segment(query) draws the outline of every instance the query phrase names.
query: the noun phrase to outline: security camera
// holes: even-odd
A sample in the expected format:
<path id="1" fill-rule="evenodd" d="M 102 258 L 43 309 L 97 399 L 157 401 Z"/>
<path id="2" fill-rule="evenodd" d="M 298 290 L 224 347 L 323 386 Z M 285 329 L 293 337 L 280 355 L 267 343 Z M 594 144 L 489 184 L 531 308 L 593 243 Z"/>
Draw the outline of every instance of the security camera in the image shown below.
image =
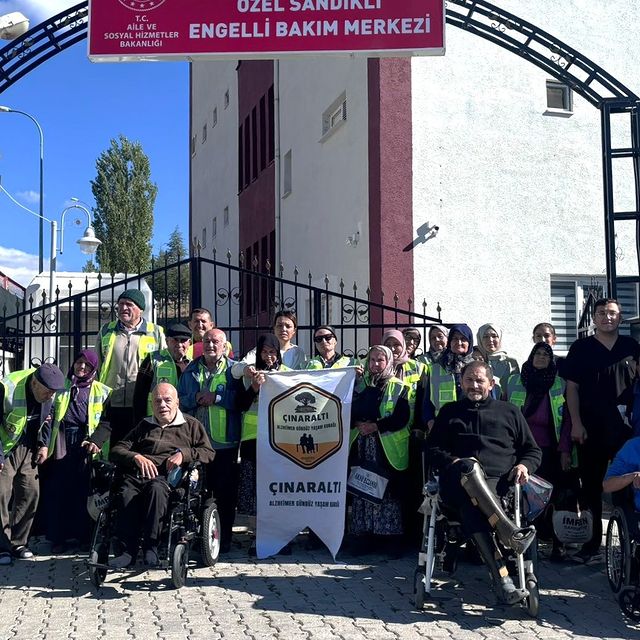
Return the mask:
<path id="1" fill-rule="evenodd" d="M 0 16 L 0 39 L 5 40 L 12 40 L 26 33 L 29 29 L 29 21 L 21 12 L 13 12 L 11 13 Z"/>
<path id="2" fill-rule="evenodd" d="M 439 225 L 438 227 L 437 225 L 433 227 L 433 231 L 437 232 L 438 230 L 439 232 Z"/>

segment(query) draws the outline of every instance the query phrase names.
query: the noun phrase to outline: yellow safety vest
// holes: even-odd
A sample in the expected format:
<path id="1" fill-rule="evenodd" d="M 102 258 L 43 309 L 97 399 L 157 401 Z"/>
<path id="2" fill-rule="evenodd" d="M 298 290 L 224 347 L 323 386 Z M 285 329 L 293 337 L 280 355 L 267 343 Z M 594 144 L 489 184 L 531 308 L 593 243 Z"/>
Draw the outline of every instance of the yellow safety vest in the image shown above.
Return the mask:
<path id="1" fill-rule="evenodd" d="M 410 419 L 409 424 L 413 424 L 414 418 L 418 384 L 423 377 L 426 371 L 426 365 L 413 359 L 410 359 L 402 365 L 403 373 L 403 378 L 402 380 L 409 388 L 407 399 L 410 407 Z"/>
<path id="2" fill-rule="evenodd" d="M 152 353 L 150 357 L 153 370 L 153 378 L 151 387 L 148 395 L 147 410 L 147 416 L 153 415 L 152 397 L 152 393 L 156 386 L 161 382 L 168 382 L 177 388 L 178 382 L 177 367 L 173 358 L 168 350 L 163 350 Z"/>
<path id="3" fill-rule="evenodd" d="M 409 455 L 408 445 L 409 441 L 409 430 L 408 425 L 404 425 L 399 431 L 379 433 L 381 443 L 387 459 L 391 466 L 400 471 L 408 469 Z M 387 383 L 379 407 L 379 417 L 384 418 L 388 417 L 392 414 L 399 399 L 403 391 L 407 386 L 404 382 L 392 376 Z M 352 428 L 350 434 L 350 447 L 354 443 L 359 433 L 358 429 Z"/>
<path id="4" fill-rule="evenodd" d="M 91 436 L 98 427 L 104 409 L 104 405 L 111 392 L 109 387 L 95 380 L 91 385 L 88 399 L 87 418 L 87 437 Z M 57 393 L 54 402 L 54 418 L 52 428 L 51 438 L 49 446 L 49 456 L 53 453 L 59 432 L 60 423 L 63 419 L 68 409 L 71 395 L 70 391 L 71 387 L 71 382 L 67 379 L 65 382 L 65 389 Z M 108 441 L 104 445 L 102 453 L 105 460 L 108 453 Z"/>
<path id="5" fill-rule="evenodd" d="M 226 409 L 217 405 L 208 406 L 209 431 L 213 441 L 222 444 L 226 444 L 230 442 L 227 437 L 227 413 Z M 198 368 L 200 390 L 213 392 L 223 396 L 227 383 L 227 361 L 222 359 L 223 367 L 219 366 L 217 371 L 210 378 L 207 386 L 205 375 L 206 367 L 201 363 Z"/>
<path id="6" fill-rule="evenodd" d="M 350 366 L 355 363 L 355 359 L 343 355 L 337 359 L 335 363 L 331 365 L 330 369 L 337 368 L 342 368 Z M 324 360 L 319 356 L 315 356 L 307 362 L 306 367 L 307 370 L 320 370 L 325 368 L 324 364 Z"/>
<path id="7" fill-rule="evenodd" d="M 243 413 L 242 417 L 241 436 L 241 441 L 257 440 L 258 416 L 257 409 L 253 409 L 253 404 L 250 409 Z M 290 371 L 291 369 L 282 364 L 279 371 Z"/>
<path id="8" fill-rule="evenodd" d="M 453 374 L 447 372 L 440 364 L 436 362 L 429 367 L 430 379 L 430 399 L 435 409 L 436 416 L 444 405 L 457 400 L 457 392 L 455 378 Z"/>
<path id="9" fill-rule="evenodd" d="M 556 442 L 559 442 L 561 430 L 563 412 L 565 407 L 565 382 L 557 375 L 549 391 L 549 395 L 552 417 L 553 417 Z M 522 381 L 520 374 L 512 374 L 507 381 L 507 397 L 508 401 L 517 407 L 522 409 L 525 403 L 527 393 Z M 577 466 L 577 458 L 575 446 L 572 449 L 572 466 Z"/>
<path id="10" fill-rule="evenodd" d="M 15 446 L 19 440 L 26 426 L 27 421 L 26 380 L 36 369 L 33 368 L 14 372 L 5 377 L 2 381 L 4 389 L 4 420 L 0 427 L 0 438 L 5 458 Z"/>
<path id="11" fill-rule="evenodd" d="M 98 380 L 104 384 L 108 377 L 116 336 L 116 331 L 117 321 L 112 321 L 100 329 L 100 340 L 102 360 Z M 138 355 L 140 363 L 148 354 L 159 350 L 162 340 L 163 328 L 150 322 L 145 322 L 144 327 L 145 335 L 141 335 L 138 345 Z"/>

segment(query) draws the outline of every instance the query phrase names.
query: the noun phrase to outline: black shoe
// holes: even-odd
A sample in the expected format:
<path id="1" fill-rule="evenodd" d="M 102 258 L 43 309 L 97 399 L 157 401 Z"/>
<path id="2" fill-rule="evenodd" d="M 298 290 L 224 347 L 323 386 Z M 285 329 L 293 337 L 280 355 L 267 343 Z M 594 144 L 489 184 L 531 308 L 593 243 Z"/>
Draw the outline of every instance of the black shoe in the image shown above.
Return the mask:
<path id="1" fill-rule="evenodd" d="M 563 550 L 559 547 L 553 547 L 551 553 L 549 557 L 550 562 L 557 563 L 564 563 L 567 557 Z"/>
<path id="2" fill-rule="evenodd" d="M 57 555 L 62 554 L 67 550 L 67 546 L 66 543 L 62 542 L 60 543 L 56 543 L 52 544 L 51 548 L 51 552 L 53 555 Z"/>
<path id="3" fill-rule="evenodd" d="M 220 554 L 225 554 L 230 552 L 231 550 L 231 541 L 221 541 L 220 546 Z"/>
<path id="4" fill-rule="evenodd" d="M 585 565 L 593 565 L 603 561 L 603 554 L 598 551 L 593 551 L 583 548 L 575 554 L 571 556 L 574 561 L 581 563 Z"/>
<path id="5" fill-rule="evenodd" d="M 511 578 L 507 576 L 501 579 L 500 583 L 496 589 L 498 598 L 503 604 L 514 605 L 522 601 L 526 598 L 526 593 L 524 589 L 520 589 L 516 587 Z"/>
<path id="6" fill-rule="evenodd" d="M 21 546 L 14 547 L 12 551 L 12 555 L 17 559 L 29 559 L 33 558 L 34 554 L 28 547 L 24 545 L 19 545 Z"/>
<path id="7" fill-rule="evenodd" d="M 291 543 L 287 543 L 277 554 L 278 555 L 288 556 L 292 555 L 292 545 Z"/>

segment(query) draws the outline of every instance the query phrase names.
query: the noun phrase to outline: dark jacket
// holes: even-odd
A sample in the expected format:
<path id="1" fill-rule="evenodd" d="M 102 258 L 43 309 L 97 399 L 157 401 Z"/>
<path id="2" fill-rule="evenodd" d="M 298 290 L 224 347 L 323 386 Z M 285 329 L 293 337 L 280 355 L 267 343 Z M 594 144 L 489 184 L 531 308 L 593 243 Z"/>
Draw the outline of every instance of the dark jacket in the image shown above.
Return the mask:
<path id="1" fill-rule="evenodd" d="M 432 465 L 440 470 L 444 470 L 457 458 L 475 458 L 480 462 L 488 478 L 501 478 L 509 474 L 515 465 L 523 463 L 531 474 L 540 466 L 542 454 L 520 409 L 509 403 L 489 398 L 478 403 L 465 399 L 443 406 L 436 419 L 429 438 L 429 458 Z"/>
<path id="2" fill-rule="evenodd" d="M 183 456 L 183 463 L 188 464 L 195 460 L 204 463 L 210 463 L 215 455 L 203 426 L 200 422 L 191 416 L 182 414 L 184 421 L 162 427 L 146 419 L 141 422 L 111 449 L 109 458 L 113 462 L 124 465 L 130 470 L 138 470 L 134 458 L 138 453 L 153 461 L 162 474 L 166 473 L 165 466 L 165 461 L 179 449 Z"/>

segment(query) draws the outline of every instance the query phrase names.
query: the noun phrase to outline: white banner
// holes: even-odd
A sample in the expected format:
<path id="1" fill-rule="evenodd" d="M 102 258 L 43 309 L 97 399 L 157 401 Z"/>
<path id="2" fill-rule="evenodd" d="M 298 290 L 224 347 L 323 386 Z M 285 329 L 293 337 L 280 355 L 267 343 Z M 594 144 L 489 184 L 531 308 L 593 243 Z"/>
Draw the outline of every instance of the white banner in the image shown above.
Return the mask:
<path id="1" fill-rule="evenodd" d="M 344 531 L 347 470 L 352 395 L 355 377 L 355 368 L 308 371 L 293 371 L 268 374 L 259 395 L 257 451 L 257 521 L 256 544 L 258 558 L 264 558 L 275 554 L 307 526 L 327 545 L 334 558 L 342 542 Z"/>

